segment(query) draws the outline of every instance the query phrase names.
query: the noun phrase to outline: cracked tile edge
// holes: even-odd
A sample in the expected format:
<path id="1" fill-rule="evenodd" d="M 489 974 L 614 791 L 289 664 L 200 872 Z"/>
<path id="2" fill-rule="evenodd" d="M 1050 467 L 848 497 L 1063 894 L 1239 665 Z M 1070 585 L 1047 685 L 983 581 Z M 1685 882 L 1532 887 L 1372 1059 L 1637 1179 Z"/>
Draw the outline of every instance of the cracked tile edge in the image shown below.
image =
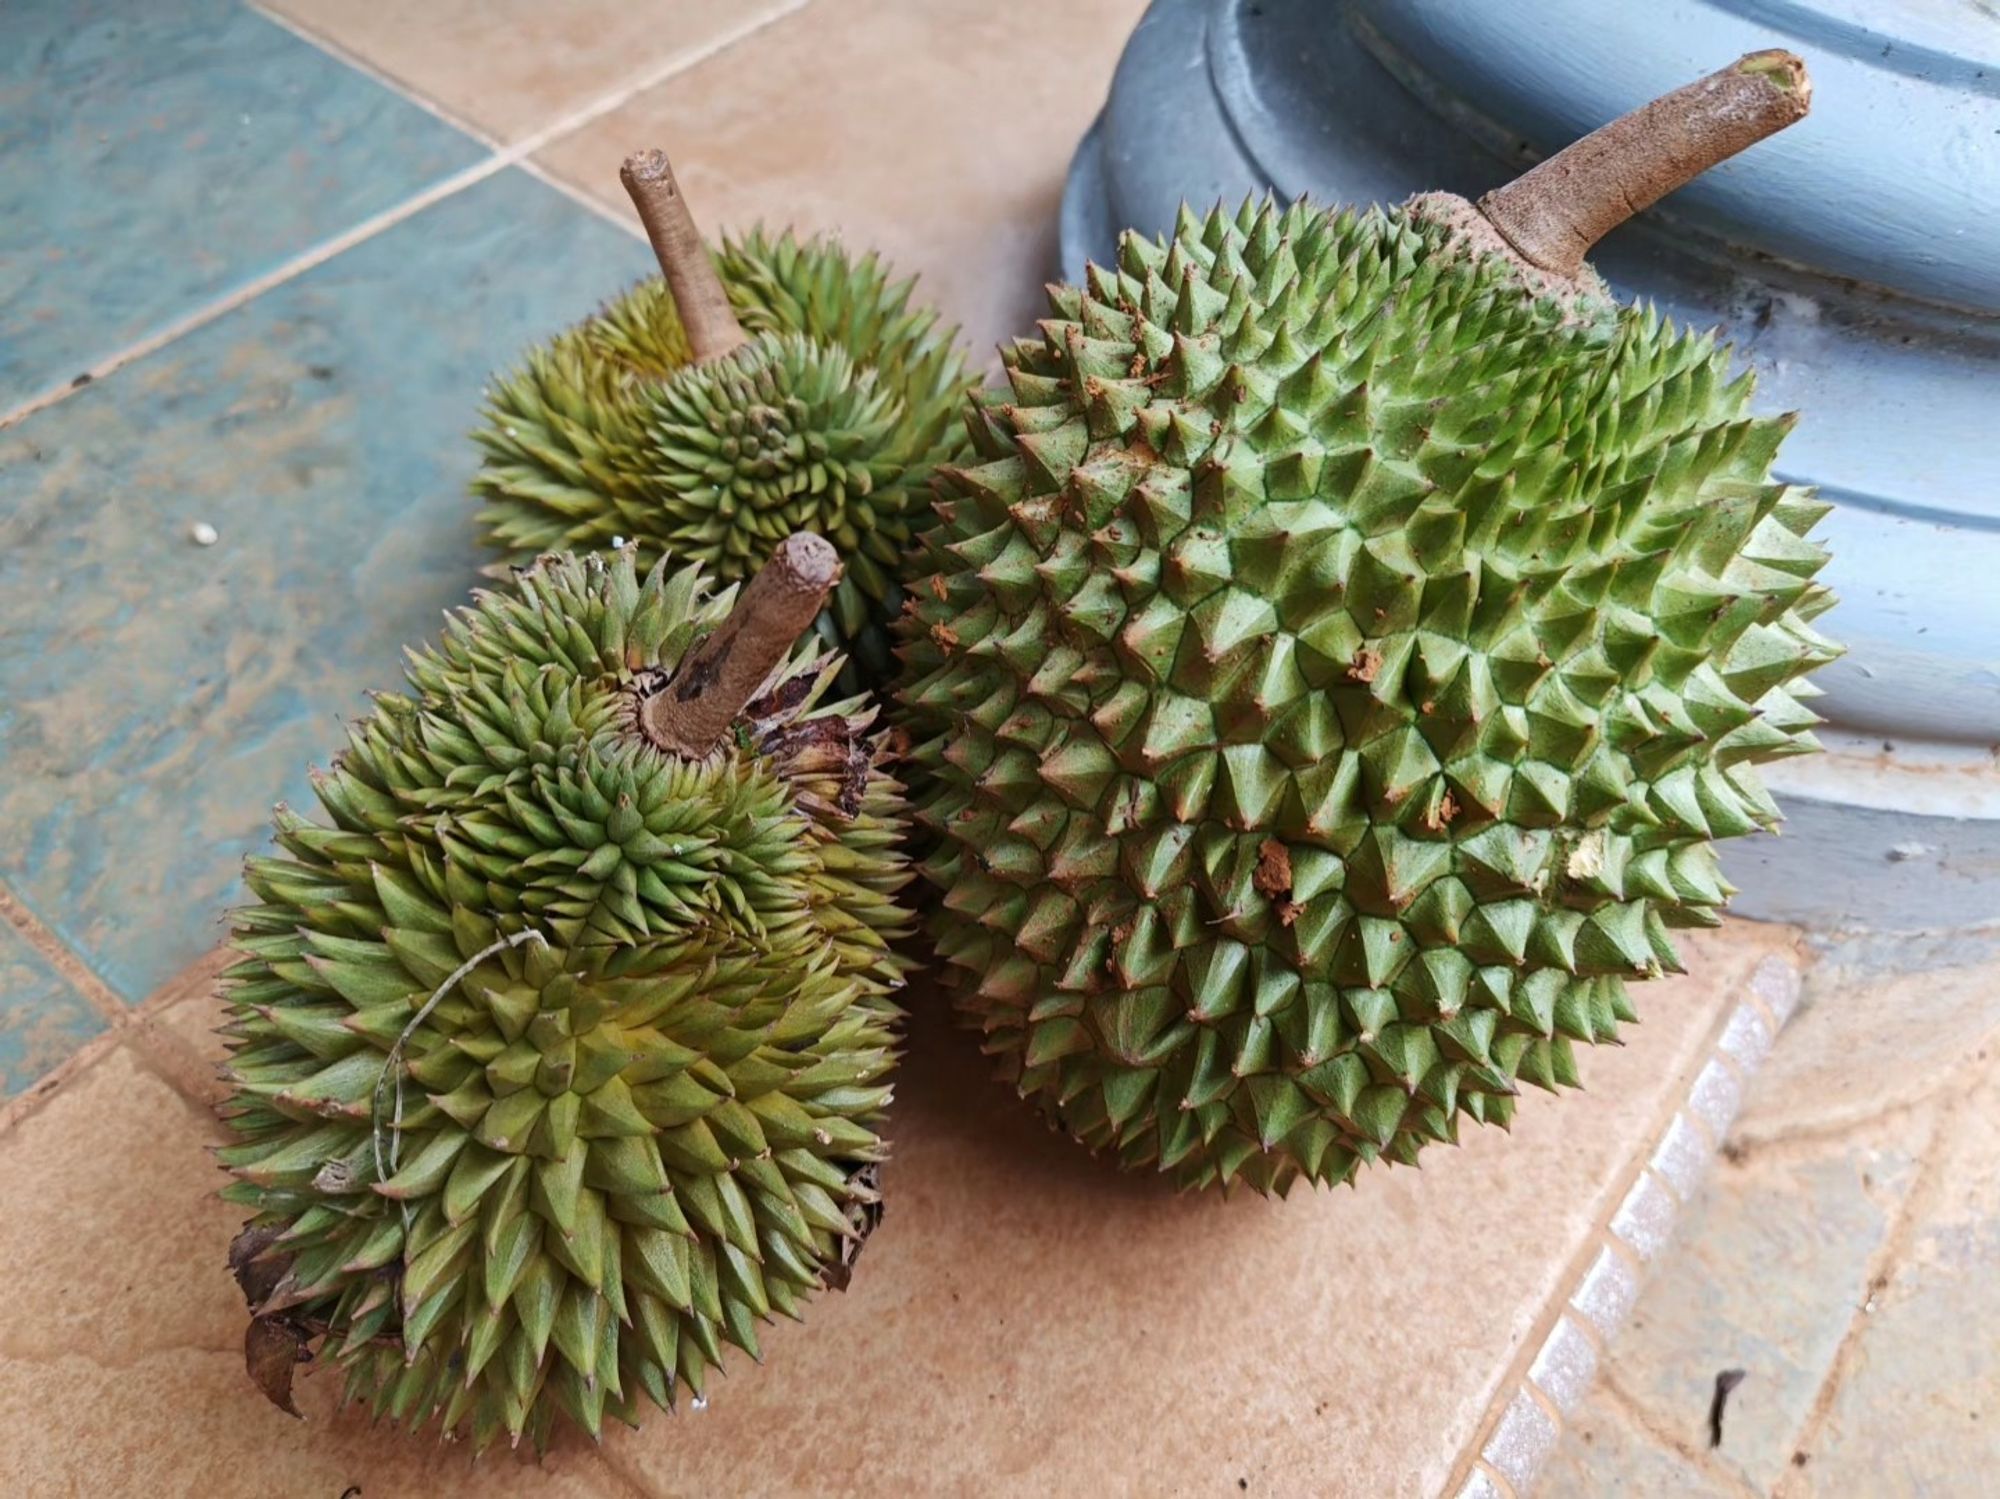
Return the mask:
<path id="1" fill-rule="evenodd" d="M 1685 1069 L 1678 1094 L 1653 1135 L 1632 1155 L 1622 1189 L 1574 1255 L 1570 1272 L 1536 1322 L 1536 1331 L 1520 1349 L 1440 1490 L 1441 1499 L 1529 1498 L 1566 1429 L 1565 1414 L 1580 1404 L 1643 1283 L 1646 1267 L 1669 1239 L 1681 1208 L 1712 1169 L 1723 1142 L 1704 1109 L 1703 1082 L 1714 1088 L 1715 1071 L 1725 1068 L 1740 1090 L 1768 1057 L 1775 1041 L 1794 1014 L 1807 957 L 1796 943 L 1762 958 L 1751 972 L 1738 979 L 1694 1061 Z M 1590 1345 L 1590 1373 L 1577 1377 L 1575 1338 Z M 1700 1144 L 1698 1167 L 1691 1175 L 1683 1168 L 1689 1142 Z M 1676 1182 L 1660 1169 L 1663 1158 L 1683 1167 Z M 1649 1199 L 1645 1213 L 1634 1210 L 1641 1199 Z M 1524 1423 L 1524 1412 L 1547 1419 Z"/>

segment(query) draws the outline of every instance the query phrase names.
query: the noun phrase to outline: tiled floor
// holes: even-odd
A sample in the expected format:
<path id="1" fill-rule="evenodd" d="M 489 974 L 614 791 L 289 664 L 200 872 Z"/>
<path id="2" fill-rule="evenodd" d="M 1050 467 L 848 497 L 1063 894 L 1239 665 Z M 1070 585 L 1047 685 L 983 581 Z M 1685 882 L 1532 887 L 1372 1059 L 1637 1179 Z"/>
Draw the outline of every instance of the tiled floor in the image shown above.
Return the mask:
<path id="1" fill-rule="evenodd" d="M 1738 1499 L 1742 1496 L 1972 1496 L 1992 1493 L 2000 1463 L 2000 1362 L 1993 1343 L 2000 1307 L 2000 932 L 1932 944 L 1831 943 L 1811 974 L 1805 1009 L 1749 1091 L 1724 1161 L 1695 1202 L 1548 1472 L 1542 1491 L 1558 1499 Z M 1727 1403 L 1722 1444 L 1711 1447 L 1707 1420 L 1717 1372 L 1738 1367 L 1747 1375 Z"/>
<path id="2" fill-rule="evenodd" d="M 1720 1135 L 1711 1111 L 1743 1084 L 1740 1047 L 1769 1036 L 1764 974 L 1787 971 L 1790 934 L 1741 926 L 1689 945 L 1692 977 L 1651 987 L 1630 1046 L 1585 1058 L 1585 1096 L 1527 1100 L 1516 1128 L 1347 1192 L 1280 1203 L 1181 1201 L 1077 1159 L 976 1076 L 973 1052 L 934 1012 L 920 1015 L 899 1103 L 889 1219 L 854 1290 L 773 1337 L 768 1368 L 738 1370 L 705 1413 L 556 1453 L 543 1468 L 446 1454 L 333 1415 L 327 1381 L 307 1379 L 304 1425 L 268 1409 L 240 1376 L 240 1307 L 220 1264 L 235 1215 L 213 1198 L 214 946 L 242 856 L 262 843 L 269 809 L 341 744 L 341 724 L 467 587 L 478 564 L 465 492 L 481 380 L 650 265 L 612 182 L 626 151 L 664 143 L 708 226 L 783 219 L 881 248 L 986 347 L 1037 310 L 1063 172 L 1143 0 L 574 0 L 568 4 L 283 0 L 268 14 L 231 0 L 11 0 L 0 7 L 0 1199 L 0 1494 L 172 1494 L 850 1492 L 1496 1493 L 1529 1476 L 1625 1311 L 1667 1218 Z"/>
<path id="3" fill-rule="evenodd" d="M 334 1414 L 335 1381 L 307 1372 L 301 1424 L 268 1407 L 241 1376 L 241 1305 L 221 1263 L 236 1214 L 215 1199 L 203 1069 L 218 1011 L 206 971 L 168 988 L 1 1135 L 0 1494 L 338 1495 L 356 1483 L 365 1495 L 993 1494 L 1436 1495 L 1526 1367 L 1579 1273 L 1601 1256 L 1602 1225 L 1715 1042 L 1719 998 L 1742 995 L 1756 966 L 1788 945 L 1785 933 L 1741 927 L 1688 944 L 1693 977 L 1655 984 L 1630 1044 L 1584 1057 L 1586 1093 L 1526 1098 L 1512 1134 L 1481 1130 L 1418 1170 L 1371 1172 L 1355 1192 L 1300 1194 L 1287 1202 L 1173 1197 L 1159 1181 L 1112 1174 L 1042 1128 L 985 1078 L 976 1051 L 922 992 L 898 1092 L 887 1214 L 849 1293 L 816 1302 L 805 1326 L 774 1329 L 761 1369 L 737 1359 L 706 1410 L 559 1447 L 544 1470 L 502 1453 L 470 1469 L 464 1455 Z M 1574 1320 L 1606 1314 L 1581 1291 Z"/>

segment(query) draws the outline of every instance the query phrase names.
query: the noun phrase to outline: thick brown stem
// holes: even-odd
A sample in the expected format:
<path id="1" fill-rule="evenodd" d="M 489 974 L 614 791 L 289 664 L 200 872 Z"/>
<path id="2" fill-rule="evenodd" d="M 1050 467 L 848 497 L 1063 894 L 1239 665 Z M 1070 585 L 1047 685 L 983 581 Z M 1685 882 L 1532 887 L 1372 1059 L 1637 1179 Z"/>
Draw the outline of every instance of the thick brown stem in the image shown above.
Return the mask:
<path id="1" fill-rule="evenodd" d="M 1651 102 L 1588 135 L 1478 202 L 1479 211 L 1524 259 L 1555 276 L 1576 277 L 1591 247 L 1613 228 L 1709 168 L 1806 116 L 1812 88 L 1803 61 L 1790 52 L 1771 50 L 1748 54 L 1727 68 Z"/>
<path id="2" fill-rule="evenodd" d="M 628 156 L 621 169 L 621 179 L 635 205 L 673 295 L 696 364 L 719 358 L 747 341 L 681 192 L 665 152 L 655 149 Z"/>
<path id="3" fill-rule="evenodd" d="M 683 661 L 670 683 L 640 706 L 641 729 L 654 745 L 689 758 L 704 758 L 723 742 L 735 720 L 821 610 L 842 571 L 837 551 L 827 541 L 812 533 L 796 533 L 786 539 L 740 594 L 730 616 Z"/>

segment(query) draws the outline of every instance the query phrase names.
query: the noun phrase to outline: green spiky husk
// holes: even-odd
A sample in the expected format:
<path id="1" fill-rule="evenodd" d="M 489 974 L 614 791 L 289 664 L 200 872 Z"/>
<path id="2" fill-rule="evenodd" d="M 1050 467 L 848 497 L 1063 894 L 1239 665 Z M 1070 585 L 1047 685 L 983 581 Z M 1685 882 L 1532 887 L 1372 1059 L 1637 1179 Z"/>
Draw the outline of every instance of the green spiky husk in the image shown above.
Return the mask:
<path id="1" fill-rule="evenodd" d="M 936 312 L 909 306 L 913 281 L 895 282 L 873 254 L 854 261 L 836 242 L 752 233 L 724 242 L 715 263 L 750 342 L 706 369 L 691 369 L 685 336 L 664 280 L 651 278 L 528 357 L 522 369 L 495 384 L 477 440 L 487 455 L 474 484 L 486 539 L 511 563 L 524 564 L 547 550 L 608 550 L 620 536 L 637 545 L 643 566 L 665 553 L 702 563 L 724 583 L 750 577 L 786 535 L 808 529 L 835 543 L 847 570 L 819 623 L 822 638 L 851 657 L 846 689 L 884 682 L 893 672 L 888 626 L 903 606 L 899 582 L 915 537 L 930 522 L 930 483 L 935 467 L 965 454 L 960 404 L 973 382 L 951 329 L 939 329 Z"/>
<path id="2" fill-rule="evenodd" d="M 902 696 L 933 784 L 918 814 L 940 840 L 924 871 L 944 894 L 935 929 L 965 1011 L 1012 1082 L 1088 1145 L 1193 1184 L 1342 1182 L 1365 1160 L 1411 1161 L 1428 1140 L 1455 1140 L 1459 1118 L 1507 1123 L 1519 1082 L 1574 1085 L 1573 1043 L 1609 1040 L 1631 1011 L 1624 981 L 1677 967 L 1669 927 L 1714 924 L 1727 895 L 1711 842 L 1777 822 L 1754 766 L 1813 748 L 1803 674 L 1836 652 L 1807 622 L 1830 605 L 1808 531 L 1825 507 L 1769 475 L 1787 421 L 1748 417 L 1749 376 L 1730 378 L 1727 354 L 1641 310 L 1530 298 L 1507 261 L 1472 254 L 1437 225 L 1255 203 L 1181 224 L 1171 242 L 1126 237 L 1117 267 L 1054 294 L 1054 320 L 1005 357 L 1012 390 L 977 413 L 978 466 L 949 474 L 910 621 Z"/>
<path id="3" fill-rule="evenodd" d="M 412 655 L 407 695 L 384 695 L 315 789 L 325 821 L 279 811 L 276 853 L 250 860 L 228 987 L 232 1145 L 221 1153 L 265 1258 L 255 1305 L 346 1371 L 348 1396 L 411 1426 L 432 1421 L 483 1446 L 502 1435 L 544 1444 L 559 1411 L 589 1431 L 702 1384 L 727 1342 L 758 1354 L 757 1321 L 792 1315 L 866 1235 L 905 964 L 889 946 L 908 926 L 895 894 L 909 877 L 896 848 L 901 798 L 862 703 L 825 701 L 834 664 L 815 645 L 794 655 L 738 720 L 734 745 L 701 763 L 659 752 L 641 736 L 635 707 L 727 611 L 694 568 L 641 577 L 629 551 L 607 558 L 549 558 L 452 618 L 438 647 Z M 394 1130 L 392 1048 L 456 968 L 485 952 L 407 1039 L 403 1125 Z M 491 952 L 496 941 L 531 931 L 541 938 Z"/>

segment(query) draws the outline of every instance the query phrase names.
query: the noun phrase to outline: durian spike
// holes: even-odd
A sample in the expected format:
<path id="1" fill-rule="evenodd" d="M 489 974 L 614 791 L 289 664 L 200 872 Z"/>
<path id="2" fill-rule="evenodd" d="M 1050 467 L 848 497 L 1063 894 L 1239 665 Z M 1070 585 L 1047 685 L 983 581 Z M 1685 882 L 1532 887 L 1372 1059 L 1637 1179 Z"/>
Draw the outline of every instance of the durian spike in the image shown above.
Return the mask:
<path id="1" fill-rule="evenodd" d="M 1477 202 L 1480 212 L 1524 259 L 1554 276 L 1576 277 L 1590 248 L 1610 230 L 1711 167 L 1806 116 L 1812 87 L 1802 58 L 1784 50 L 1749 53 L 1730 66 L 1649 103 L 1601 127 Z"/>
<path id="2" fill-rule="evenodd" d="M 628 156 L 621 169 L 621 180 L 633 200 L 673 296 L 695 363 L 703 363 L 726 355 L 747 340 L 676 181 L 669 158 L 663 150 L 651 149 Z"/>
<path id="3" fill-rule="evenodd" d="M 740 593 L 728 618 L 687 657 L 671 681 L 641 705 L 639 717 L 644 735 L 657 747 L 693 759 L 704 758 L 722 743 L 733 721 L 816 618 L 843 570 L 833 545 L 815 534 L 803 532 L 790 535 Z"/>

